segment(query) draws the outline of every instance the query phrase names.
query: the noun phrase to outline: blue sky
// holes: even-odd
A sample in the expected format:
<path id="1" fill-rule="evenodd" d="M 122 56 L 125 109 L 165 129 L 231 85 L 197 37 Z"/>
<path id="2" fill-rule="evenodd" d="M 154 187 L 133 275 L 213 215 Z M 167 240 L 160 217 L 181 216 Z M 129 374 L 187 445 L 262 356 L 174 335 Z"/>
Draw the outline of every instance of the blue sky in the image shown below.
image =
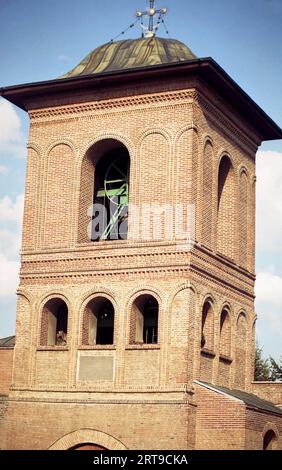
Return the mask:
<path id="1" fill-rule="evenodd" d="M 186 43 L 198 57 L 212 56 L 253 99 L 282 127 L 282 0 L 200 0 L 196 2 L 187 0 L 158 0 L 158 7 L 167 6 L 169 10 L 166 20 L 170 35 Z M 114 37 L 134 21 L 135 9 L 145 7 L 145 0 L 79 0 L 51 0 L 47 1 L 23 0 L 0 0 L 0 86 L 53 79 L 69 70 L 81 60 L 89 51 Z M 258 154 L 257 217 L 257 290 L 258 336 L 265 353 L 279 356 L 282 352 L 282 211 L 279 204 L 282 199 L 282 141 L 264 143 Z M 15 313 L 15 290 L 17 286 L 18 256 L 25 175 L 26 155 L 25 144 L 27 139 L 28 121 L 26 114 L 0 99 L 0 337 L 14 333 Z M 125 37 L 139 37 L 140 31 L 136 26 Z M 159 36 L 165 36 L 164 31 L 160 31 Z"/>

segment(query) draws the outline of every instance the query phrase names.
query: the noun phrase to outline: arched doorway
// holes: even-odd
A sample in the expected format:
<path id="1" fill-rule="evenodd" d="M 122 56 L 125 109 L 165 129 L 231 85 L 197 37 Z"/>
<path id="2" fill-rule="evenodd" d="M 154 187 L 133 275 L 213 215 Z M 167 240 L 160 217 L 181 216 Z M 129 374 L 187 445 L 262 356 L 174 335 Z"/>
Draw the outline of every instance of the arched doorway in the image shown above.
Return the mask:
<path id="1" fill-rule="evenodd" d="M 268 430 L 264 436 L 263 443 L 263 450 L 276 450 L 277 448 L 277 437 L 274 431 L 272 430 Z"/>
<path id="2" fill-rule="evenodd" d="M 109 450 L 104 447 L 91 443 L 82 443 L 70 448 L 69 450 L 80 451 L 93 451 Z"/>
<path id="3" fill-rule="evenodd" d="M 116 450 L 127 450 L 127 447 L 120 441 L 114 437 L 110 435 L 103 432 L 91 429 L 80 429 L 72 432 L 63 436 L 54 442 L 49 448 L 49 450 Z M 91 449 L 85 447 L 91 446 Z"/>

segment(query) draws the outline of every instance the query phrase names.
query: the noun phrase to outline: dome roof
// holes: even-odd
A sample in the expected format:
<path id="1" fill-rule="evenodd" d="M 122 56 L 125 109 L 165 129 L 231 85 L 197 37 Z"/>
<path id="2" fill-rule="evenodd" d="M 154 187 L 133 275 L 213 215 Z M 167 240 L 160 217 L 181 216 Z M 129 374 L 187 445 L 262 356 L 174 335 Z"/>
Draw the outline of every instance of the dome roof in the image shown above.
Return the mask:
<path id="1" fill-rule="evenodd" d="M 108 43 L 95 49 L 89 54 L 73 69 L 59 78 L 68 78 L 86 75 L 117 71 L 127 69 L 180 62 L 189 60 L 193 60 L 197 58 L 185 44 L 177 40 L 153 37 L 151 38 L 143 38 L 132 40 L 126 40 Z"/>

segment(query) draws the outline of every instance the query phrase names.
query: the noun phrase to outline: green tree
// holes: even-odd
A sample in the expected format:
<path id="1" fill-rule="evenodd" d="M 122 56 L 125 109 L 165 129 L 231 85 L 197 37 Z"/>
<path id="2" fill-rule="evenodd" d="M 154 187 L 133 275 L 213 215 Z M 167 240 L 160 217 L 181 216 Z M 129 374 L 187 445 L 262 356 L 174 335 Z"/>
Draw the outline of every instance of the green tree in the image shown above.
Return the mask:
<path id="1" fill-rule="evenodd" d="M 254 380 L 257 381 L 271 381 L 273 380 L 272 375 L 272 371 L 269 363 L 269 359 L 264 359 L 262 356 L 262 352 L 263 348 L 259 347 L 259 343 L 256 343 L 255 356 L 255 365 Z"/>
<path id="2" fill-rule="evenodd" d="M 282 381 L 282 356 L 280 356 L 280 358 L 279 362 L 276 362 L 271 356 L 269 360 L 270 362 L 271 380 L 274 381 Z"/>

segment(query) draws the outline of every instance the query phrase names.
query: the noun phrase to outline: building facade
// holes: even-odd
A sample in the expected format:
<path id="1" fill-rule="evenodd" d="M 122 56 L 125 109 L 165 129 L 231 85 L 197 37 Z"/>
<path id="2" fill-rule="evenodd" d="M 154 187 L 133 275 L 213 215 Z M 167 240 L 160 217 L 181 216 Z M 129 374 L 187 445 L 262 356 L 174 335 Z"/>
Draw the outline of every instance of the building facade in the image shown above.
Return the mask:
<path id="1" fill-rule="evenodd" d="M 152 38 L 110 43 L 95 50 L 69 74 L 57 80 L 2 89 L 0 94 L 29 113 L 30 123 L 20 279 L 12 382 L 0 423 L 1 449 L 69 449 L 86 445 L 101 449 L 243 449 L 282 448 L 282 410 L 252 395 L 255 326 L 254 297 L 255 197 L 255 156 L 261 141 L 282 138 L 282 131 L 230 78 L 211 58 L 197 59 L 187 47 L 177 41 Z M 97 205 L 104 206 L 104 212 L 96 217 Z"/>

